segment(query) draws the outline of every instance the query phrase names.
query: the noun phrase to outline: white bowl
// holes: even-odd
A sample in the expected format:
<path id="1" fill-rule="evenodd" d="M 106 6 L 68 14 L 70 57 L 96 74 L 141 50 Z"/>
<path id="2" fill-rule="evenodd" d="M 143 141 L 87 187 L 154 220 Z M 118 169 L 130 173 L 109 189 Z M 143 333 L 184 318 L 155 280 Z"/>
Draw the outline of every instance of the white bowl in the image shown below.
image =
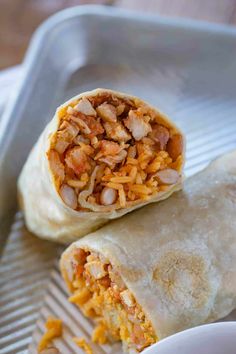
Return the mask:
<path id="1" fill-rule="evenodd" d="M 236 321 L 234 322 L 221 322 L 205 325 L 200 326 L 180 332 L 164 339 L 154 345 L 153 345 L 144 351 L 143 354 L 236 354 Z"/>

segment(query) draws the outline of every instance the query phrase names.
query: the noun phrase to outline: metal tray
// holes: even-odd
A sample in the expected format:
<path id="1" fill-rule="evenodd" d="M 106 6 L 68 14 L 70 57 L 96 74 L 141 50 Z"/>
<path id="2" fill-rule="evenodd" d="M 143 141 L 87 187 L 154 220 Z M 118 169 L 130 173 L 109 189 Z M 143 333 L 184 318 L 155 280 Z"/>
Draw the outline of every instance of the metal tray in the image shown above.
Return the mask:
<path id="1" fill-rule="evenodd" d="M 43 330 L 43 323 L 48 314 L 61 317 L 65 320 L 64 340 L 55 340 L 62 353 L 81 353 L 72 342 L 70 336 L 81 335 L 89 338 L 92 326 L 91 322 L 83 318 L 79 311 L 66 301 L 67 294 L 58 272 L 57 263 L 61 248 L 54 244 L 40 240 L 29 234 L 24 227 L 22 215 L 16 212 L 16 180 L 20 170 L 33 144 L 59 104 L 79 92 L 98 87 L 112 88 L 138 95 L 158 106 L 172 117 L 187 135 L 187 152 L 186 175 L 191 175 L 206 166 L 211 159 L 236 147 L 236 106 L 235 102 L 236 82 L 236 30 L 222 25 L 211 25 L 184 20 L 169 19 L 148 15 L 143 15 L 111 8 L 90 6 L 73 8 L 64 11 L 47 20 L 35 34 L 25 60 L 25 74 L 20 86 L 10 103 L 0 123 L 0 210 L 1 244 L 7 239 L 0 269 L 0 354 L 26 353 L 30 343 L 29 353 L 36 353 L 36 344 Z M 121 349 L 108 346 L 101 347 L 95 346 L 95 353 L 119 353 Z M 44 299 L 45 285 L 47 289 Z"/>

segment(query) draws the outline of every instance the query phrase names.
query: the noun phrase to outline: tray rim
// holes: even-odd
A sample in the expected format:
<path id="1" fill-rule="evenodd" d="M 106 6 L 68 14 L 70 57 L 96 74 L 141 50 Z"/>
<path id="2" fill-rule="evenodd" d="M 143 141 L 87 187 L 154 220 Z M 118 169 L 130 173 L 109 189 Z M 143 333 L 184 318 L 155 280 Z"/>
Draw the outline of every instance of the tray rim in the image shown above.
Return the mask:
<path id="1" fill-rule="evenodd" d="M 204 33 L 205 32 L 215 34 L 221 34 L 233 37 L 236 39 L 236 27 L 229 25 L 217 23 L 214 23 L 179 17 L 164 16 L 160 15 L 147 13 L 148 14 L 143 14 L 135 10 L 129 10 L 121 8 L 102 5 L 82 5 L 78 6 L 72 7 L 60 11 L 54 14 L 44 21 L 41 24 L 32 35 L 30 42 L 23 61 L 23 69 L 24 73 L 15 93 L 9 100 L 0 122 L 0 146 L 5 130 L 7 121 L 13 111 L 13 106 L 15 106 L 16 102 L 26 83 L 28 77 L 32 69 L 32 65 L 36 56 L 40 49 L 47 34 L 64 21 L 67 21 L 74 18 L 90 15 L 97 16 L 107 16 L 117 18 L 123 18 L 135 20 L 139 22 L 148 22 L 157 24 L 163 27 L 176 28 L 186 30 L 190 30 Z"/>
<path id="2" fill-rule="evenodd" d="M 0 164 L 4 154 L 4 146 L 3 142 L 7 128 L 9 120 L 20 97 L 25 91 L 29 77 L 33 78 L 35 76 L 34 71 L 38 69 L 32 66 L 42 46 L 47 33 L 49 33 L 61 23 L 77 17 L 81 17 L 90 15 L 99 17 L 101 16 L 105 16 L 124 19 L 130 19 L 138 22 L 151 23 L 159 25 L 163 27 L 175 29 L 191 30 L 196 32 L 207 33 L 230 36 L 236 39 L 236 26 L 214 23 L 179 17 L 164 16 L 150 13 L 143 14 L 135 10 L 129 10 L 122 8 L 114 7 L 103 5 L 80 5 L 62 10 L 54 14 L 44 21 L 41 24 L 32 35 L 30 42 L 23 61 L 23 75 L 15 91 L 9 99 L 4 112 L 1 118 L 0 125 Z"/>

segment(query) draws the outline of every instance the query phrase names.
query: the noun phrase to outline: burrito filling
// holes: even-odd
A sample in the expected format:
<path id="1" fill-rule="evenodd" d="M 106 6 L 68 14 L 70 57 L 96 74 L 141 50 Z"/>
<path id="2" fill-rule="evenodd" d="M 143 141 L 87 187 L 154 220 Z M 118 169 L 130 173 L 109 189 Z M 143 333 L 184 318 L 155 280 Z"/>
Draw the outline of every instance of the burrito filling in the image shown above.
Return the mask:
<path id="1" fill-rule="evenodd" d="M 176 133 L 172 127 L 166 125 L 162 116 L 143 103 L 136 99 L 128 99 L 117 97 L 110 93 L 102 93 L 95 96 L 81 98 L 68 106 L 62 108 L 59 112 L 59 126 L 57 131 L 52 137 L 50 147 L 47 154 L 51 170 L 58 193 L 66 205 L 75 210 L 82 211 L 108 211 L 130 207 L 143 201 L 148 200 L 155 195 L 167 190 L 179 182 L 183 160 L 182 156 L 183 150 L 183 143 L 182 136 Z"/>
<path id="2" fill-rule="evenodd" d="M 73 258 L 69 265 L 66 276 L 72 295 L 69 299 L 69 301 L 76 304 L 86 316 L 94 319 L 97 325 L 94 330 L 92 337 L 93 341 L 102 344 L 112 341 L 122 341 L 125 348 L 130 350 L 134 350 L 140 352 L 145 348 L 158 341 L 151 323 L 142 310 L 141 306 L 136 302 L 135 298 L 131 292 L 126 286 L 118 272 L 102 255 L 82 249 L 76 249 L 74 253 Z"/>

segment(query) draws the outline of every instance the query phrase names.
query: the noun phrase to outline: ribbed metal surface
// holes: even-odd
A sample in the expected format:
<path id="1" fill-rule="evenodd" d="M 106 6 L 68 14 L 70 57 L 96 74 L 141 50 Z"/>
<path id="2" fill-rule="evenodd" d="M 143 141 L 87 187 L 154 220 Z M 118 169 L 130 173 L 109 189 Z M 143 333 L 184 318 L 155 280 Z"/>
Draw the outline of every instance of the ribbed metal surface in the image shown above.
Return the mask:
<path id="1" fill-rule="evenodd" d="M 236 88 L 235 77 L 236 67 L 234 58 L 236 37 L 228 36 L 226 32 L 208 33 L 194 27 L 169 26 L 161 21 L 149 26 L 149 20 L 144 21 L 132 20 L 134 27 L 130 26 L 128 32 L 120 39 L 118 33 L 122 27 L 122 17 L 102 20 L 94 14 L 90 21 L 85 20 L 89 27 L 80 26 L 81 19 L 77 19 L 73 13 L 71 24 L 71 33 L 69 37 L 73 39 L 70 52 L 74 60 L 67 66 L 68 57 L 51 54 L 48 43 L 50 35 L 43 39 L 45 49 L 43 59 L 38 63 L 38 56 L 30 67 L 35 76 L 28 96 L 24 97 L 24 106 L 26 110 L 22 112 L 22 123 L 25 119 L 30 127 L 32 114 L 37 118 L 37 130 L 46 120 L 45 105 L 39 104 L 38 96 L 52 112 L 59 103 L 79 92 L 98 87 L 108 87 L 136 94 L 153 103 L 169 114 L 187 135 L 187 152 L 186 175 L 191 175 L 203 168 L 215 157 L 236 147 L 236 113 L 235 96 Z M 46 318 L 50 315 L 62 318 L 64 326 L 63 338 L 54 341 L 55 346 L 64 354 L 83 353 L 72 341 L 73 336 L 83 336 L 89 340 L 92 329 L 92 323 L 83 317 L 78 309 L 67 301 L 67 292 L 60 276 L 58 268 L 58 259 L 62 249 L 55 245 L 35 238 L 25 230 L 21 213 L 17 214 L 11 230 L 2 260 L 0 271 L 0 354 L 37 353 L 37 344 L 43 332 Z M 73 52 L 76 47 L 74 38 L 81 33 L 81 28 L 89 39 L 88 46 L 80 47 L 79 56 L 77 51 Z M 121 353 L 120 345 L 100 347 L 93 345 L 94 353 Z M 100 29 L 104 37 L 92 42 L 95 32 L 89 37 L 91 27 Z M 133 43 L 134 40 L 139 47 L 141 42 L 143 46 L 136 54 Z M 50 43 L 61 45 L 64 41 L 53 38 Z M 119 51 L 116 47 L 123 41 L 128 41 Z M 113 60 L 116 53 L 120 56 L 119 62 Z M 57 53 L 65 53 L 64 49 L 57 48 Z M 227 64 L 226 70 L 221 70 L 223 62 Z M 67 31 L 70 31 L 69 21 L 67 16 Z M 32 110 L 28 109 L 27 102 L 31 104 Z M 56 95 L 51 96 L 56 86 Z M 73 27 L 77 20 L 79 27 Z M 147 39 L 144 32 L 149 30 Z M 230 318 L 236 319 L 235 313 Z M 104 55 L 108 48 L 108 56 Z M 155 38 L 161 38 L 159 43 Z M 117 25 L 119 29 L 112 29 Z M 116 37 L 116 46 L 113 41 Z"/>
<path id="2" fill-rule="evenodd" d="M 0 263 L 0 354 L 27 353 L 27 348 L 31 341 L 32 332 L 38 317 L 38 310 L 42 304 L 45 287 L 50 276 L 57 250 L 57 246 L 46 241 L 41 241 L 29 233 L 25 228 L 23 218 L 21 213 L 17 213 Z"/>
<path id="3" fill-rule="evenodd" d="M 84 318 L 80 311 L 67 301 L 68 294 L 61 276 L 56 262 L 52 272 L 46 295 L 44 299 L 44 305 L 41 309 L 36 329 L 33 335 L 33 340 L 28 351 L 31 353 L 36 353 L 37 345 L 45 329 L 44 325 L 48 316 L 54 316 L 63 319 L 63 340 L 57 338 L 54 342 L 54 345 L 59 349 L 61 353 L 84 353 L 73 341 L 72 338 L 76 336 L 86 338 L 89 343 L 93 327 L 92 322 Z M 115 353 L 113 354 L 120 353 L 120 345 L 118 344 L 111 346 L 106 345 L 102 347 L 91 343 L 92 348 L 96 354 Z"/>

